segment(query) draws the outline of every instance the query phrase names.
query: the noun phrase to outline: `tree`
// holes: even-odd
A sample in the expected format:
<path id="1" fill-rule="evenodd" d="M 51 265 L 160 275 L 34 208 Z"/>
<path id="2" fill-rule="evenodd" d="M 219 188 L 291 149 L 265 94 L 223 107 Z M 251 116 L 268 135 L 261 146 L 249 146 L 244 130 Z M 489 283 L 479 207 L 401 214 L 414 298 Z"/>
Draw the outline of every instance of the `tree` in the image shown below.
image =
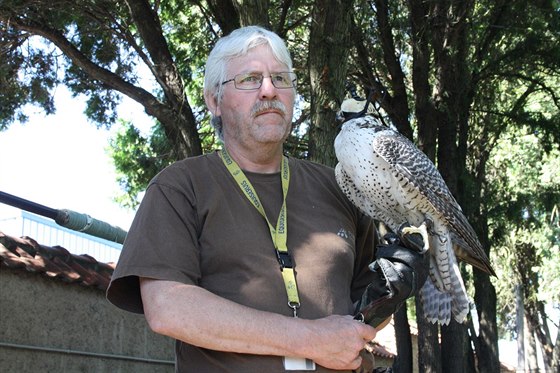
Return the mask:
<path id="1" fill-rule="evenodd" d="M 347 62 L 350 49 L 349 40 L 349 34 L 350 22 L 352 13 L 346 10 L 353 8 L 353 0 L 342 0 L 335 2 L 315 2 L 309 34 L 309 56 L 308 61 L 311 92 L 311 119 L 309 149 L 309 157 L 318 162 L 333 166 L 337 163 L 332 144 L 336 133 L 336 113 L 344 96 L 344 86 L 347 69 Z"/>
<path id="2" fill-rule="evenodd" d="M 151 138 L 144 139 L 127 123 L 114 142 L 113 157 L 121 172 L 121 182 L 130 195 L 124 202 L 135 205 L 135 196 L 155 172 L 174 160 L 204 152 L 216 146 L 201 96 L 203 66 L 209 50 L 216 38 L 244 24 L 262 24 L 284 37 L 292 53 L 298 77 L 298 100 L 293 132 L 285 147 L 292 154 L 332 165 L 335 161 L 332 145 L 336 132 L 335 113 L 344 96 L 346 83 L 354 85 L 363 96 L 371 94 L 381 117 L 411 139 L 434 161 L 475 228 L 486 250 L 503 246 L 494 225 L 502 211 L 493 206 L 505 203 L 498 198 L 507 181 L 492 174 L 493 148 L 500 144 L 509 125 L 535 132 L 544 150 L 559 142 L 558 95 L 560 49 L 558 43 L 559 9 L 555 1 L 526 2 L 521 0 L 435 1 L 340 0 L 333 2 L 297 0 L 206 1 L 88 0 L 77 5 L 68 0 L 5 0 L 0 3 L 1 55 L 0 82 L 2 86 L 0 125 L 3 129 L 24 113 L 21 109 L 27 103 L 39 104 L 48 113 L 54 112 L 52 93 L 57 84 L 65 84 L 75 93 L 89 96 L 87 114 L 96 124 L 108 126 L 116 122 L 115 108 L 123 94 L 139 102 L 156 121 Z M 465 269 L 465 278 L 474 280 L 474 293 L 480 324 L 480 334 L 469 336 L 467 326 L 455 324 L 439 329 L 424 322 L 418 309 L 422 371 L 475 371 L 469 340 L 475 345 L 479 372 L 498 372 L 496 293 L 493 282 L 485 274 Z M 153 87 L 140 75 L 137 66 L 147 66 Z M 536 102 L 547 102 L 542 115 L 530 108 Z M 400 336 L 408 329 L 406 317 L 399 317 Z M 440 332 L 443 348 L 437 347 Z M 409 345 L 403 336 L 400 345 Z M 535 198 L 545 198 L 537 192 Z"/>
<path id="3" fill-rule="evenodd" d="M 516 334 L 526 321 L 527 326 L 526 345 L 527 352 L 526 356 L 536 361 L 536 339 L 539 343 L 542 353 L 546 371 L 557 371 L 559 366 L 560 339 L 553 340 L 549 328 L 551 324 L 560 325 L 560 320 L 551 318 L 544 306 L 560 305 L 560 299 L 557 290 L 560 285 L 560 229 L 558 213 L 560 197 L 560 178 L 555 170 L 560 166 L 560 148 L 553 149 L 548 152 L 543 148 L 537 134 L 526 127 L 519 129 L 508 129 L 504 134 L 504 139 L 494 150 L 495 154 L 489 162 L 489 188 L 496 190 L 492 195 L 496 198 L 494 210 L 490 211 L 489 218 L 492 222 L 492 235 L 500 252 L 497 262 L 505 276 L 515 280 L 500 284 L 499 289 L 500 295 L 499 313 L 504 320 L 512 319 L 515 312 L 515 285 L 521 290 L 521 296 L 524 300 L 521 312 L 522 319 L 511 325 L 509 332 Z M 517 157 L 509 156 L 513 151 Z M 501 172 L 505 168 L 508 172 Z"/>
<path id="4" fill-rule="evenodd" d="M 414 97 L 418 142 L 423 151 L 437 161 L 438 167 L 453 192 L 477 229 L 486 250 L 490 248 L 483 210 L 485 164 L 491 145 L 482 138 L 481 142 L 474 141 L 480 130 L 495 139 L 500 139 L 502 118 L 494 115 L 516 116 L 515 125 L 520 125 L 522 118 L 527 118 L 526 105 L 529 98 L 534 100 L 537 92 L 543 92 L 553 103 L 550 108 L 551 120 L 531 121 L 532 129 L 547 133 L 541 139 L 545 146 L 553 141 L 558 142 L 558 102 L 553 84 L 558 82 L 558 63 L 551 60 L 558 56 L 557 37 L 550 33 L 558 23 L 558 13 L 551 3 L 543 2 L 528 9 L 525 2 L 422 2 L 411 1 L 404 3 L 369 2 L 373 14 L 363 14 L 365 22 L 358 23 L 358 31 L 364 30 L 368 22 L 377 22 L 374 34 L 354 39 L 368 40 L 358 47 L 355 73 L 365 87 L 373 87 L 382 95 L 381 106 L 401 133 L 412 133 L 406 119 L 412 116 L 404 103 L 408 94 Z M 480 371 L 499 371 L 499 364 L 497 356 L 496 298 L 494 289 L 487 276 L 474 271 L 475 285 L 481 332 L 475 341 Z M 451 329 L 442 327 L 442 344 L 447 350 L 443 357 L 443 371 L 472 371 L 465 349 L 466 331 L 452 324 Z M 505 86 L 498 82 L 508 82 L 513 88 L 535 84 L 535 89 L 512 94 L 508 105 L 496 108 L 494 98 L 503 95 Z M 412 90 L 402 94 L 405 71 L 411 72 Z M 429 351 L 433 332 L 427 334 L 420 349 Z M 473 120 L 473 114 L 487 112 L 486 121 Z M 398 62 L 398 55 L 403 59 L 412 56 L 410 64 Z M 405 29 L 406 24 L 410 26 L 410 36 L 396 31 Z M 433 357 L 423 356 L 429 363 L 439 359 L 437 353 Z M 381 61 L 386 63 L 366 66 L 373 61 Z M 434 362 L 430 371 L 440 371 Z M 428 331 L 424 325 L 420 330 Z M 516 102 L 523 104 L 517 108 Z"/>
<path id="5" fill-rule="evenodd" d="M 127 95 L 144 106 L 147 113 L 158 119 L 171 143 L 176 158 L 202 153 L 197 130 L 197 123 L 189 103 L 184 94 L 185 89 L 182 76 L 189 76 L 188 72 L 179 72 L 164 36 L 157 8 L 152 8 L 148 1 L 130 0 L 126 2 L 102 1 L 81 2 L 63 1 L 3 1 L 0 6 L 0 21 L 5 32 L 2 38 L 2 50 L 7 62 L 2 69 L 2 81 L 7 83 L 2 102 L 11 102 L 0 126 L 5 127 L 15 116 L 22 117 L 21 106 L 26 103 L 38 104 L 48 113 L 53 112 L 52 101 L 52 90 L 58 84 L 65 84 L 76 94 L 87 94 L 89 98 L 86 114 L 92 120 L 100 125 L 110 125 L 116 120 L 115 108 L 119 101 L 119 94 Z M 140 59 L 149 69 L 158 85 L 158 95 L 136 85 L 138 77 L 133 74 L 135 62 Z M 29 41 L 32 36 L 39 36 L 52 43 L 44 48 L 39 48 Z M 63 53 L 65 66 L 58 69 L 54 63 L 60 60 L 55 57 L 59 53 Z M 27 73 L 23 80 L 17 78 L 22 72 Z M 39 66 L 38 74 L 34 72 L 35 66 Z"/>

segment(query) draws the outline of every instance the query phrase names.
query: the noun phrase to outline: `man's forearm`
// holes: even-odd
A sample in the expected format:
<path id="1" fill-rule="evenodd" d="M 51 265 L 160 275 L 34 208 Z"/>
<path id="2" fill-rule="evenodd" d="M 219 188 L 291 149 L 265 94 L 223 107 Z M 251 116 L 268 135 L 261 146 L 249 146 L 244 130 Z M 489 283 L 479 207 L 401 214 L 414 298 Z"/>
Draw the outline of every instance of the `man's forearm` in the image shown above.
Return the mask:
<path id="1" fill-rule="evenodd" d="M 197 286 L 157 280 L 141 279 L 141 285 L 142 297 L 144 301 L 145 315 L 149 325 L 155 332 L 169 336 L 200 347 L 216 350 L 246 353 L 280 355 L 292 352 L 284 350 L 284 343 L 279 342 L 291 337 L 279 334 L 292 328 L 289 324 L 294 322 L 289 317 L 255 310 L 227 300 Z"/>
<path id="2" fill-rule="evenodd" d="M 335 369 L 354 369 L 358 368 L 359 352 L 367 342 L 375 337 L 375 329 L 353 320 L 351 316 L 332 316 L 316 320 L 304 320 L 252 309 L 227 300 L 196 286 L 157 280 L 141 279 L 141 289 L 146 319 L 154 331 L 200 347 L 223 351 L 268 355 L 303 357 L 311 359 L 321 365 Z"/>

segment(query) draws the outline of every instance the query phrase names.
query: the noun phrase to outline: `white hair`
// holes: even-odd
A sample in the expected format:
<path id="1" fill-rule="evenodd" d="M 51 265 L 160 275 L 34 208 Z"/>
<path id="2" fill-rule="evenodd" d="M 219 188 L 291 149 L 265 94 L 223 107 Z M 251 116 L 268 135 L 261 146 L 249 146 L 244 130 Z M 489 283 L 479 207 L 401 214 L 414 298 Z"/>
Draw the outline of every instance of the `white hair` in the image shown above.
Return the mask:
<path id="1" fill-rule="evenodd" d="M 227 75 L 227 68 L 231 60 L 247 55 L 250 49 L 264 44 L 268 44 L 275 58 L 281 63 L 287 66 L 288 71 L 292 71 L 292 62 L 290 54 L 283 40 L 275 33 L 259 26 L 247 26 L 235 30 L 228 35 L 219 39 L 210 53 L 206 63 L 204 83 L 204 96 L 214 96 L 217 103 L 221 101 L 223 90 L 222 82 L 228 79 Z M 223 139 L 222 125 L 220 117 L 211 117 L 211 123 L 214 127 L 219 138 Z"/>

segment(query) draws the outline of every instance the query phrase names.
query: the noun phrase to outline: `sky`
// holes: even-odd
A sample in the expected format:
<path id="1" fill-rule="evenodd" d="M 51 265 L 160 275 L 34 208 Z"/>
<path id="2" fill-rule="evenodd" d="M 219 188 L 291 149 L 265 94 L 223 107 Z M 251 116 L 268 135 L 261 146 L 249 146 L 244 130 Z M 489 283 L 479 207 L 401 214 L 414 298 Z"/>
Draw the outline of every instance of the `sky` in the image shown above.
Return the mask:
<path id="1" fill-rule="evenodd" d="M 97 129 L 94 124 L 89 122 L 83 113 L 85 106 L 85 99 L 73 98 L 65 87 L 59 86 L 55 94 L 56 114 L 47 116 L 38 108 L 29 106 L 26 111 L 30 118 L 26 123 L 13 122 L 7 130 L 0 132 L 0 190 L 48 207 L 59 209 L 68 209 L 87 214 L 95 218 L 128 230 L 134 215 L 134 211 L 122 208 L 112 199 L 120 192 L 113 164 L 106 150 L 109 139 L 116 131 L 117 127 L 111 130 Z M 133 120 L 143 130 L 149 129 L 153 121 L 144 112 L 140 105 L 129 99 L 125 99 L 119 107 L 119 116 L 124 119 Z M 0 216 L 4 216 L 14 209 L 0 202 Z"/>

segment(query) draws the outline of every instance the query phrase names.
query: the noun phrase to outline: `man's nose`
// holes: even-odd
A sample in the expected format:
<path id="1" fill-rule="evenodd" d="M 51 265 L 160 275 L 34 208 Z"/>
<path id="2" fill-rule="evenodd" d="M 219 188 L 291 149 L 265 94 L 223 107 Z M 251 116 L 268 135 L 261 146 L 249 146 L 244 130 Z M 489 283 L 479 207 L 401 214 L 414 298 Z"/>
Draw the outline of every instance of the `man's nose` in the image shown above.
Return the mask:
<path id="1" fill-rule="evenodd" d="M 263 80 L 261 86 L 259 90 L 260 96 L 262 98 L 272 98 L 276 97 L 277 93 L 277 89 L 272 83 L 272 78 L 270 77 L 263 77 Z"/>

